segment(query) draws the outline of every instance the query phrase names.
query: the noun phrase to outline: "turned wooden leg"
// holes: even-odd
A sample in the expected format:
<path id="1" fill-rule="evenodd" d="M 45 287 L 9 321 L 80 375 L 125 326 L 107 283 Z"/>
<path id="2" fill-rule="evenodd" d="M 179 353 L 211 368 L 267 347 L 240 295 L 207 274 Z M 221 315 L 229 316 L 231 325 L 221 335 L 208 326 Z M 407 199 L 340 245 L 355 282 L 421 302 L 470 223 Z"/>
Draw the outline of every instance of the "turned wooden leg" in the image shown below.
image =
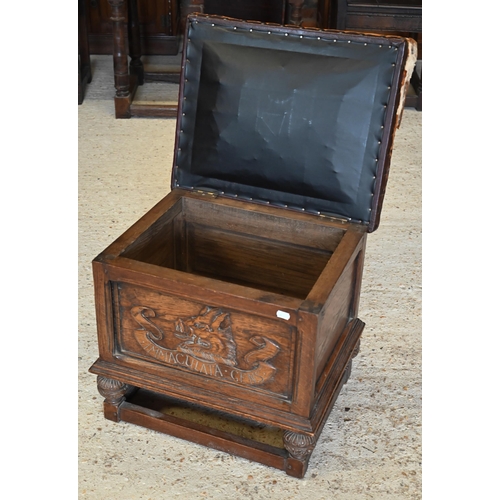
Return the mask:
<path id="1" fill-rule="evenodd" d="M 105 418 L 117 422 L 120 420 L 119 415 L 119 404 L 125 399 L 125 395 L 129 388 L 128 385 L 116 380 L 107 378 L 100 375 L 97 378 L 97 385 L 99 393 L 105 398 L 104 405 L 104 410 Z"/>
<path id="2" fill-rule="evenodd" d="M 130 73 L 137 76 L 137 84 L 141 86 L 144 82 L 144 68 L 141 59 L 142 54 L 141 52 L 140 29 L 137 4 L 137 0 L 128 0 L 129 28 L 129 53 L 131 58 L 130 65 Z"/>
<path id="3" fill-rule="evenodd" d="M 289 431 L 285 431 L 283 437 L 284 448 L 288 451 L 289 457 L 287 460 L 286 473 L 294 477 L 302 478 L 305 474 L 310 456 L 316 444 L 316 439 L 314 435 L 310 435 Z"/>
<path id="4" fill-rule="evenodd" d="M 128 69 L 127 38 L 127 10 L 125 0 L 108 0 L 112 10 L 110 18 L 113 25 L 113 56 L 114 80 L 116 92 L 115 97 L 115 114 L 117 118 L 128 118 L 131 116 L 130 111 L 130 75 Z"/>

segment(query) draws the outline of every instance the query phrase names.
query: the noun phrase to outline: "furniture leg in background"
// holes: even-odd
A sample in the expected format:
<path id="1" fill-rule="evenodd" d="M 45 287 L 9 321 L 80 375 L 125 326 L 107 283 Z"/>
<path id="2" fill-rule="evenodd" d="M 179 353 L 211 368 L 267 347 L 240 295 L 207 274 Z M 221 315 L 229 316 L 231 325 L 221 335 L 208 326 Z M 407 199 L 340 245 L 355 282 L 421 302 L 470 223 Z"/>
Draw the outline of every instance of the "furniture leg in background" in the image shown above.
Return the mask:
<path id="1" fill-rule="evenodd" d="M 108 0 L 112 10 L 111 20 L 113 24 L 113 56 L 114 78 L 116 92 L 115 101 L 115 118 L 146 117 L 177 117 L 177 104 L 139 104 L 133 102 L 138 86 L 144 84 L 145 81 L 162 81 L 179 83 L 180 69 L 176 72 L 152 73 L 145 72 L 141 59 L 142 55 L 141 50 L 137 0 Z M 129 54 L 131 59 L 129 67 L 128 60 Z"/>
<path id="2" fill-rule="evenodd" d="M 79 0 L 78 3 L 78 105 L 82 104 L 86 85 L 92 81 L 88 33 L 88 21 L 84 0 Z"/>
<path id="3" fill-rule="evenodd" d="M 158 82 L 179 83 L 180 70 L 159 72 L 145 72 L 141 59 L 142 55 L 137 0 L 108 0 L 112 10 L 111 19 L 113 26 L 113 57 L 115 88 L 115 118 L 146 117 L 177 117 L 177 104 L 134 103 L 134 98 L 139 86 L 147 82 Z M 181 0 L 180 6 L 181 17 L 183 24 L 188 14 L 196 12 L 246 19 L 252 19 L 263 22 L 271 22 L 279 24 L 289 24 L 312 27 L 317 25 L 317 0 L 275 0 L 271 2 L 253 1 L 234 3 L 223 2 L 218 0 Z"/>

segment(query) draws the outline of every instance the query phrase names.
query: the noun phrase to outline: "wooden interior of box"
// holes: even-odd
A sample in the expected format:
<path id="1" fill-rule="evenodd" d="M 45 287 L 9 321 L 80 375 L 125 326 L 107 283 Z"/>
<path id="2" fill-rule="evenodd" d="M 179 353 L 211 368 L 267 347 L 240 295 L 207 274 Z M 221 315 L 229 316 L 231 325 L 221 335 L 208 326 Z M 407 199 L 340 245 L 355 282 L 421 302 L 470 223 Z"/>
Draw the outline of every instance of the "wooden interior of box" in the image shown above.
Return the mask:
<path id="1" fill-rule="evenodd" d="M 257 207 L 248 211 L 248 203 L 240 208 L 212 204 L 208 201 L 183 197 L 122 252 L 122 256 L 135 260 L 181 271 L 302 299 L 307 297 L 345 233 L 344 229 L 321 224 L 321 218 L 311 217 L 311 221 L 299 221 L 289 216 L 278 216 L 259 212 Z"/>

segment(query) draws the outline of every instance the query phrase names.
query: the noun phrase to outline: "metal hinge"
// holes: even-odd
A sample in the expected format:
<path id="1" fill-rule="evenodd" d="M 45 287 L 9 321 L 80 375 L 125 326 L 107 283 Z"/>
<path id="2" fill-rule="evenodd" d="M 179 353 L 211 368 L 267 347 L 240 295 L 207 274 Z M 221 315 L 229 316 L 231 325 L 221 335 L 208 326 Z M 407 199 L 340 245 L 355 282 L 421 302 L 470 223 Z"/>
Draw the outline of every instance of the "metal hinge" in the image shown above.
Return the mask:
<path id="1" fill-rule="evenodd" d="M 331 220 L 335 222 L 339 222 L 343 224 L 348 224 L 346 223 L 352 222 L 352 219 L 347 218 L 343 219 L 345 218 L 336 217 L 331 215 L 327 215 L 323 213 L 319 213 L 319 217 L 324 218 L 328 220 Z"/>
<path id="2" fill-rule="evenodd" d="M 195 190 L 194 192 L 204 195 L 214 198 L 218 198 L 219 197 L 219 193 L 218 192 L 214 192 L 202 190 Z"/>

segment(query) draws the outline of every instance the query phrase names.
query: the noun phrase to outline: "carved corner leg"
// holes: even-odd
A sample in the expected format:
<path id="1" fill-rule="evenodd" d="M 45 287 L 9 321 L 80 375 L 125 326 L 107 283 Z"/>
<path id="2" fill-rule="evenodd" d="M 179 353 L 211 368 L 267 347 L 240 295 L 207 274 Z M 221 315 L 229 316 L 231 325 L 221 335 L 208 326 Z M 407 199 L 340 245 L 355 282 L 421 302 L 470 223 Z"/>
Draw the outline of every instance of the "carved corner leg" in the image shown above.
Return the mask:
<path id="1" fill-rule="evenodd" d="M 289 431 L 285 431 L 283 437 L 284 448 L 288 451 L 289 455 L 286 466 L 286 473 L 294 477 L 303 478 L 307 469 L 310 456 L 316 444 L 316 439 L 314 435 L 310 435 Z"/>
<path id="2" fill-rule="evenodd" d="M 119 413 L 119 406 L 125 398 L 125 394 L 129 389 L 128 385 L 116 380 L 107 378 L 100 375 L 97 378 L 97 385 L 99 393 L 105 398 L 104 405 L 104 414 L 107 419 L 117 422 L 120 420 Z"/>

